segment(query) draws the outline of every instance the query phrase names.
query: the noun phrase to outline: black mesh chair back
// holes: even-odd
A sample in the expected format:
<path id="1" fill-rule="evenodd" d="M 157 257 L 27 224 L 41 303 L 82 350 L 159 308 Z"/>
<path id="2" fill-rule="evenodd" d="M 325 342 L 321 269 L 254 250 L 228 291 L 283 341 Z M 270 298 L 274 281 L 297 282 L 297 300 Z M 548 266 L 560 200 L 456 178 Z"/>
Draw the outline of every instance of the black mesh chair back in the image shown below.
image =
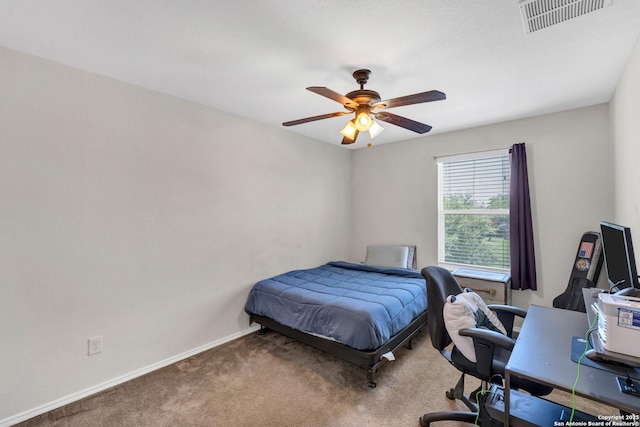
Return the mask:
<path id="1" fill-rule="evenodd" d="M 422 273 L 427 282 L 428 318 L 428 327 L 433 347 L 440 351 L 446 348 L 452 341 L 444 326 L 443 309 L 446 302 L 446 298 L 450 295 L 456 295 L 462 292 L 462 289 L 458 283 L 449 271 L 440 267 L 430 266 L 423 269 Z"/>

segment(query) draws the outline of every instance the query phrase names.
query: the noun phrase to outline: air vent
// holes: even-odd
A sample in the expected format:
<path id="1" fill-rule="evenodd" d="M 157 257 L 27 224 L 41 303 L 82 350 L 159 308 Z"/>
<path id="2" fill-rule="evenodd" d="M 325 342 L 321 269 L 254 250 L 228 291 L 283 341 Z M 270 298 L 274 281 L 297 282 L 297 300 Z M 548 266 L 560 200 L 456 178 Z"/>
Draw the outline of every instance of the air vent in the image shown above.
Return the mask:
<path id="1" fill-rule="evenodd" d="M 610 5 L 612 0 L 524 0 L 520 2 L 520 9 L 526 35 L 534 32 L 598 10 Z"/>

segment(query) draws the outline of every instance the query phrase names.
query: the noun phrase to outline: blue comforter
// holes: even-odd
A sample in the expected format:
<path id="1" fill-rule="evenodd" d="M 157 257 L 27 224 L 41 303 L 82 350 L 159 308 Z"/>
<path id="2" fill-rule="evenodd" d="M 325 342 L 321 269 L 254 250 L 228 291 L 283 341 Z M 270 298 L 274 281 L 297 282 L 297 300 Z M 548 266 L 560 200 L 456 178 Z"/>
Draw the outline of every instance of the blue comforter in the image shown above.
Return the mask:
<path id="1" fill-rule="evenodd" d="M 252 289 L 245 307 L 247 313 L 265 316 L 291 328 L 328 337 L 359 350 L 375 350 L 405 327 L 417 316 L 426 310 L 427 301 L 425 280 L 418 271 L 398 268 L 386 268 L 336 261 L 313 269 L 293 271 L 257 282 Z"/>

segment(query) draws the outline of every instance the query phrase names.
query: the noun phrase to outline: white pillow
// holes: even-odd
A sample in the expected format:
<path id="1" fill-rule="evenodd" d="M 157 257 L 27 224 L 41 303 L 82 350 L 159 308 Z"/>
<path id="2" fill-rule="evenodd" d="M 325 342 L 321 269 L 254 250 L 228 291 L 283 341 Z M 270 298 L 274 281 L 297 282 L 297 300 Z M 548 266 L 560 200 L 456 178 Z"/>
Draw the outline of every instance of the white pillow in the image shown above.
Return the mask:
<path id="1" fill-rule="evenodd" d="M 407 246 L 393 245 L 368 245 L 367 250 L 365 264 L 370 265 L 384 267 L 396 267 L 407 268 L 408 256 L 409 250 Z"/>
<path id="2" fill-rule="evenodd" d="M 467 359 L 475 363 L 477 361 L 472 337 L 459 336 L 458 331 L 464 328 L 484 328 L 496 331 L 506 335 L 506 330 L 494 312 L 489 309 L 483 299 L 475 293 L 470 291 L 466 291 L 455 296 L 448 296 L 443 311 L 443 315 L 446 329 L 455 345 Z"/>

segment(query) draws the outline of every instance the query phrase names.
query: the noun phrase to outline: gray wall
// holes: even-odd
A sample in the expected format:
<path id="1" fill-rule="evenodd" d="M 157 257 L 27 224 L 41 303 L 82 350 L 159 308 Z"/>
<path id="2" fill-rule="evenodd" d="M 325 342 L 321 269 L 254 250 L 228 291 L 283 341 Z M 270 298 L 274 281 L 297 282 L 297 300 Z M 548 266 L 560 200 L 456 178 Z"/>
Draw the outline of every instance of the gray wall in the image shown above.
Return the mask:
<path id="1" fill-rule="evenodd" d="M 172 97 L 0 48 L 0 295 L 0 425 L 3 419 L 107 382 L 194 349 L 202 349 L 246 331 L 249 325 L 243 309 L 250 286 L 258 280 L 290 269 L 312 267 L 334 259 L 347 259 L 351 212 L 350 151 Z M 104 336 L 104 352 L 87 357 L 87 337 Z"/>
<path id="2" fill-rule="evenodd" d="M 613 170 L 615 193 L 615 222 L 630 226 L 632 230 L 632 239 L 635 243 L 636 257 L 640 252 L 640 91 L 640 38 L 636 43 L 628 61 L 624 72 L 620 79 L 611 102 L 611 129 L 613 145 Z"/>

